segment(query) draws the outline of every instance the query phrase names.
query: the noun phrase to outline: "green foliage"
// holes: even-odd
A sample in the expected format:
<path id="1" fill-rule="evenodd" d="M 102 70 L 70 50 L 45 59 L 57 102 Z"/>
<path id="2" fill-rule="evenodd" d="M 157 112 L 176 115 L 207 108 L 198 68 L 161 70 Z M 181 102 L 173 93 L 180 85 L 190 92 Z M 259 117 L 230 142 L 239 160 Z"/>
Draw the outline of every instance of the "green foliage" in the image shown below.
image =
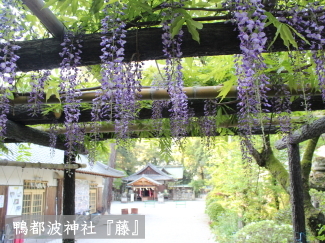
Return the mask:
<path id="1" fill-rule="evenodd" d="M 238 231 L 241 218 L 236 213 L 232 211 L 227 210 L 219 214 L 217 220 L 218 221 L 211 224 L 212 229 L 216 236 L 217 240 L 217 242 L 222 243 L 229 243 L 233 242 L 234 234 Z"/>
<path id="2" fill-rule="evenodd" d="M 288 205 L 288 207 L 283 208 L 279 210 L 279 211 L 274 214 L 273 219 L 277 224 L 292 224 L 292 214 L 291 209 Z"/>
<path id="3" fill-rule="evenodd" d="M 193 39 L 200 43 L 200 38 L 197 29 L 201 29 L 203 28 L 203 24 L 192 19 L 191 15 L 185 10 L 180 8 L 174 10 L 174 13 L 178 13 L 179 15 L 180 16 L 176 17 L 171 26 L 171 30 L 172 36 L 173 37 L 178 34 L 185 21 L 188 29 L 188 30 L 191 34 Z"/>
<path id="4" fill-rule="evenodd" d="M 217 222 L 218 220 L 218 216 L 225 211 L 225 210 L 221 204 L 216 201 L 215 201 L 211 203 L 207 206 L 206 210 L 206 214 L 207 213 L 211 220 L 212 221 Z"/>
<path id="5" fill-rule="evenodd" d="M 288 224 L 277 224 L 271 220 L 267 220 L 263 221 L 257 222 L 250 223 L 252 224 L 247 225 L 236 233 L 234 237 L 234 242 L 239 243 L 262 243 L 260 242 L 267 243 L 288 243 L 292 242 L 293 235 L 292 232 L 292 226 Z"/>
<path id="6" fill-rule="evenodd" d="M 303 39 L 306 43 L 310 45 L 309 41 L 307 40 L 299 33 L 292 27 L 286 24 L 282 23 L 278 20 L 269 12 L 265 12 L 265 14 L 268 18 L 267 17 L 268 23 L 267 21 L 266 26 L 273 24 L 277 29 L 277 31 L 273 40 L 269 46 L 269 48 L 270 48 L 278 37 L 280 34 L 280 36 L 283 41 L 285 46 L 289 49 L 291 44 L 295 49 L 298 49 L 298 45 L 294 38 L 293 33 L 297 35 L 299 38 Z"/>
<path id="7" fill-rule="evenodd" d="M 310 194 L 314 201 L 315 201 L 319 203 L 319 209 L 322 209 L 320 210 L 325 211 L 325 192 L 323 191 L 318 191 L 314 189 L 310 189 Z"/>
<path id="8" fill-rule="evenodd" d="M 123 184 L 123 182 L 121 178 L 115 178 L 113 182 L 113 188 L 117 189 L 118 191 L 120 189 L 122 184 Z"/>
<path id="9" fill-rule="evenodd" d="M 33 156 L 32 155 L 32 152 L 31 154 L 30 149 L 31 149 L 28 143 L 27 145 L 24 144 L 19 144 L 18 149 L 18 155 L 16 159 L 18 160 L 16 161 L 23 162 L 27 162 L 29 157 Z"/>
<path id="10" fill-rule="evenodd" d="M 193 180 L 188 184 L 191 186 L 192 186 L 196 196 L 197 196 L 200 191 L 200 190 L 204 188 L 206 184 L 206 181 L 203 179 L 199 179 L 197 180 Z"/>
<path id="11" fill-rule="evenodd" d="M 212 203 L 218 201 L 218 198 L 216 197 L 211 196 L 211 194 L 208 194 L 206 198 L 206 208 Z"/>

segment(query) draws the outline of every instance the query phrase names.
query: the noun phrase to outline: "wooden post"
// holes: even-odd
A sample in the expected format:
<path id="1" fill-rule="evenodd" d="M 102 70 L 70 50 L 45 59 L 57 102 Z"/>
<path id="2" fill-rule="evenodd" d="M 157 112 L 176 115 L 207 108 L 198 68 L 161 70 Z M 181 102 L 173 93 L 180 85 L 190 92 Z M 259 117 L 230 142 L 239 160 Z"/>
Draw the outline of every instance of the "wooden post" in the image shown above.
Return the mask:
<path id="1" fill-rule="evenodd" d="M 114 178 L 108 177 L 110 178 L 105 178 L 103 193 L 103 199 L 102 197 L 103 203 L 103 210 L 102 214 L 104 214 L 107 212 L 109 215 L 110 213 L 111 201 L 113 200 L 112 196 L 112 192 L 113 182 Z M 115 143 L 112 143 L 110 144 L 111 152 L 108 165 L 112 168 L 114 169 L 115 168 L 116 158 L 116 154 Z"/>
<path id="2" fill-rule="evenodd" d="M 107 211 L 109 215 L 111 210 L 111 203 L 113 199 L 112 196 L 113 182 L 114 178 L 110 178 L 112 177 L 108 178 L 108 190 L 107 207 Z M 109 166 L 114 169 L 115 168 L 116 160 L 116 147 L 115 149 L 116 144 L 114 143 L 110 143 L 111 153 L 109 161 Z"/>
<path id="3" fill-rule="evenodd" d="M 302 182 L 301 169 L 299 149 L 299 144 L 290 144 L 289 142 L 288 147 L 289 166 L 290 182 L 290 196 L 292 211 L 292 219 L 294 235 L 294 243 L 298 242 L 305 243 L 307 242 L 306 236 L 305 217 L 304 209 L 303 192 Z"/>
<path id="4" fill-rule="evenodd" d="M 71 169 L 67 170 L 65 168 L 64 173 L 63 194 L 63 215 L 75 215 L 75 169 Z M 65 150 L 64 159 L 64 163 L 67 164 L 71 163 L 75 163 L 75 160 L 76 156 L 74 155 L 68 155 L 66 151 Z M 73 243 L 76 241 L 73 239 L 63 239 L 62 242 L 65 243 Z"/>

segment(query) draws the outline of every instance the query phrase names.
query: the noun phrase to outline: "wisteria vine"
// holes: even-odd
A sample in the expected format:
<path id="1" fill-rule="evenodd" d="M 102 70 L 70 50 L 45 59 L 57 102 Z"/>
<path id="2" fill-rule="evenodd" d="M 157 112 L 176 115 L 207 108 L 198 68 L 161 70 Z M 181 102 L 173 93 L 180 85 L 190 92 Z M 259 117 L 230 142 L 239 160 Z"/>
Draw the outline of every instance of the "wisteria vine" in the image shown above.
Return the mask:
<path id="1" fill-rule="evenodd" d="M 61 52 L 59 54 L 63 59 L 60 65 L 60 78 L 64 81 L 60 83 L 60 91 L 64 96 L 65 102 L 64 106 L 65 122 L 64 122 L 66 129 L 65 135 L 66 137 L 66 145 L 68 154 L 72 154 L 78 151 L 78 145 L 82 144 L 84 138 L 84 134 L 78 122 L 80 114 L 80 100 L 78 97 L 80 96 L 80 92 L 78 89 L 78 85 L 80 84 L 79 69 L 80 61 L 81 57 L 80 57 L 82 46 L 82 41 L 81 36 L 76 35 L 72 32 L 68 32 L 64 35 L 64 39 L 61 45 L 63 47 Z"/>
<path id="2" fill-rule="evenodd" d="M 102 26 L 102 32 L 104 35 L 101 42 L 102 50 L 102 55 L 100 56 L 102 64 L 101 65 L 102 70 L 101 89 L 98 93 L 93 105 L 92 116 L 93 121 L 106 120 L 115 121 L 115 127 L 117 139 L 123 139 L 127 138 L 128 130 L 130 122 L 133 120 L 136 112 L 136 107 L 137 97 L 136 92 L 141 89 L 140 79 L 141 79 L 141 63 L 131 64 L 123 64 L 125 39 L 126 35 L 125 24 L 121 18 L 123 17 L 126 6 L 120 6 L 119 2 L 107 5 L 103 10 L 105 15 L 101 22 Z"/>
<path id="3" fill-rule="evenodd" d="M 103 12 L 105 16 L 102 20 L 101 61 L 101 88 L 93 101 L 92 118 L 94 124 L 94 131 L 98 133 L 98 127 L 101 121 L 115 122 L 116 135 L 118 139 L 124 139 L 128 137 L 128 127 L 136 117 L 137 105 L 137 98 L 136 94 L 141 88 L 141 64 L 132 59 L 127 65 L 124 59 L 124 51 L 126 32 L 124 18 L 125 6 L 116 1 L 112 4 L 107 0 Z M 265 111 L 269 105 L 266 95 L 269 78 L 265 73 L 266 65 L 261 53 L 266 49 L 265 21 L 267 17 L 261 0 L 234 0 L 227 3 L 234 10 L 233 19 L 239 33 L 241 55 L 236 56 L 235 68 L 238 79 L 239 117 L 239 129 L 242 134 L 248 135 L 253 133 L 253 128 L 257 125 L 263 129 L 263 119 L 261 113 Z M 181 13 L 173 10 L 183 7 L 182 3 L 169 2 L 161 4 L 163 21 L 162 26 L 163 32 L 162 36 L 163 52 L 166 62 L 163 78 L 157 86 L 167 89 L 170 96 L 170 101 L 153 101 L 153 118 L 160 120 L 162 109 L 167 107 L 171 115 L 171 135 L 176 138 L 183 137 L 187 134 L 190 117 L 186 94 L 182 91 L 184 84 L 181 60 L 182 56 L 181 47 L 183 35 L 183 31 L 172 37 L 170 26 Z M 78 78 L 82 40 L 69 32 L 65 36 L 62 44 L 60 77 L 61 77 L 60 91 L 64 96 L 65 103 L 64 107 L 66 132 L 66 143 L 68 151 L 72 152 L 77 144 L 82 143 L 83 135 L 82 130 L 78 124 L 80 113 L 80 104 L 78 87 L 80 79 Z M 9 111 L 9 98 L 12 94 L 12 88 L 15 83 L 18 56 L 14 53 L 20 48 L 13 42 L 20 38 L 19 34 L 22 30 L 16 15 L 18 6 L 14 6 L 10 0 L 3 0 L 3 8 L 0 12 L 0 45 L 0 77 L 1 81 L 0 108 L 0 137 L 4 137 L 6 121 L 6 116 Z M 325 102 L 325 55 L 323 51 L 325 28 L 325 19 L 324 8 L 315 2 L 309 4 L 305 9 L 300 6 L 285 6 L 284 11 L 278 9 L 274 12 L 277 20 L 291 26 L 310 41 L 315 68 L 323 98 Z M 32 105 L 31 114 L 35 115 L 42 104 L 44 85 L 49 79 L 50 71 L 43 71 L 38 74 L 34 73 L 31 77 L 31 91 L 29 101 Z M 211 103 L 206 102 L 204 110 L 205 116 L 201 124 L 203 133 L 207 136 L 214 136 L 216 129 L 214 117 L 216 112 Z M 278 83 L 278 91 L 282 95 L 288 91 L 284 86 Z M 305 45 L 306 41 L 297 34 L 299 46 Z M 283 131 L 289 131 L 291 127 L 287 122 L 282 124 Z M 290 113 L 286 96 L 286 112 Z M 282 109 L 273 109 L 280 115 Z M 276 101 L 275 107 L 281 106 L 280 102 Z"/>
<path id="4" fill-rule="evenodd" d="M 47 81 L 48 81 L 51 74 L 51 70 L 44 70 L 46 71 L 41 71 L 37 73 L 33 73 L 31 76 L 31 80 L 30 84 L 32 87 L 32 89 L 30 93 L 30 96 L 28 101 L 31 105 L 29 109 L 31 117 L 32 116 L 36 116 L 41 109 L 41 105 L 43 104 L 44 94 L 44 86 Z"/>
<path id="5" fill-rule="evenodd" d="M 0 52 L 0 119 L 0 141 L 3 141 L 6 131 L 7 115 L 9 112 L 9 98 L 13 89 L 16 75 L 16 71 L 17 67 L 16 63 L 19 57 L 14 53 L 21 48 L 13 42 L 21 38 L 21 34 L 23 29 L 20 23 L 23 15 L 18 14 L 19 8 L 16 2 L 13 3 L 11 0 L 2 0 L 2 9 L 0 9 Z"/>
<path id="6" fill-rule="evenodd" d="M 176 13 L 173 13 L 169 7 L 181 7 L 183 4 L 174 2 L 173 4 L 166 3 L 162 6 L 168 9 L 161 14 L 165 17 L 170 14 L 169 19 L 164 21 L 162 29 L 164 33 L 162 34 L 163 52 L 166 59 L 166 64 L 164 68 L 165 72 L 165 79 L 164 83 L 167 85 L 167 89 L 170 96 L 171 107 L 169 110 L 171 113 L 171 133 L 174 138 L 178 138 L 182 137 L 186 135 L 186 128 L 188 124 L 189 120 L 189 116 L 188 105 L 187 97 L 183 90 L 184 84 L 182 71 L 181 58 L 182 57 L 181 46 L 183 34 L 182 29 L 173 39 L 170 29 L 170 25 L 175 18 L 180 14 Z"/>

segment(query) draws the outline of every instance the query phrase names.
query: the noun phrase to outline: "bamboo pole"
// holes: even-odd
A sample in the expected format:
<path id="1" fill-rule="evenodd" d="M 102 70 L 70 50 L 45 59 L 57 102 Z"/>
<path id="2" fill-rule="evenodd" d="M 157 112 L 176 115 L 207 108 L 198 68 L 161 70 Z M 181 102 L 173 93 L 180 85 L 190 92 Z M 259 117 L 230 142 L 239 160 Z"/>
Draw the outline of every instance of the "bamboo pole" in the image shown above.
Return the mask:
<path id="1" fill-rule="evenodd" d="M 188 99 L 210 99 L 217 98 L 220 94 L 224 86 L 204 86 L 200 87 L 187 87 L 183 88 L 184 93 L 187 95 Z M 147 88 L 149 89 L 143 89 L 139 92 L 136 93 L 139 95 L 139 100 L 166 100 L 170 99 L 167 89 Z M 97 96 L 97 92 L 93 91 L 91 92 L 83 92 L 79 98 L 82 103 L 92 103 Z M 13 105 L 28 104 L 29 96 L 17 96 L 11 101 Z M 52 96 L 47 100 L 43 99 L 42 102 L 48 104 L 54 104 L 64 102 L 64 94 L 61 98 L 61 102 L 56 96 Z M 237 98 L 237 86 L 232 86 L 227 94 L 224 98 Z M 296 90 L 287 88 L 291 95 L 295 96 L 303 94 L 306 90 L 303 93 L 303 89 L 297 88 Z M 276 89 L 271 87 L 267 94 L 268 97 L 274 97 L 275 95 L 279 96 L 279 94 L 276 94 Z M 312 95 L 320 95 L 320 91 L 311 91 Z"/>
<path id="2" fill-rule="evenodd" d="M 154 125 L 158 121 L 156 120 L 150 120 L 150 121 L 143 123 L 138 123 L 135 125 L 129 125 L 128 130 L 131 131 L 135 132 L 148 131 L 153 131 L 155 130 Z M 115 132 L 115 125 L 110 123 L 108 124 L 102 124 L 97 128 L 99 133 L 108 133 Z M 234 122 L 226 121 L 221 123 L 216 126 L 218 128 L 225 128 L 238 127 L 238 122 Z M 259 124 L 261 127 L 262 125 L 266 127 L 270 125 L 275 126 L 281 125 L 281 120 L 277 119 L 273 119 L 272 121 L 268 120 L 263 120 L 263 124 Z M 85 124 L 82 128 L 85 133 L 92 133 L 94 129 L 94 125 L 91 123 L 87 124 Z M 298 117 L 292 117 L 291 119 L 291 123 L 300 124 L 305 124 L 306 122 L 302 120 Z M 37 126 L 33 126 L 33 128 L 44 132 L 49 132 L 50 130 L 49 128 L 45 127 Z M 54 130 L 58 134 L 63 134 L 67 131 L 65 127 L 61 127 Z M 319 117 L 314 117 L 317 118 Z"/>
<path id="3" fill-rule="evenodd" d="M 51 34 L 55 37 L 59 37 L 63 36 L 66 29 L 66 28 L 56 17 L 48 8 L 44 8 L 45 3 L 41 0 L 22 0 L 24 3 L 32 12 L 41 22 Z"/>
<path id="4" fill-rule="evenodd" d="M 85 168 L 88 166 L 85 164 L 61 164 L 43 163 L 39 163 L 41 162 L 35 163 L 24 162 L 14 161 L 4 160 L 0 160 L 0 166 L 12 166 L 26 168 L 32 168 L 51 169 L 72 169 Z"/>

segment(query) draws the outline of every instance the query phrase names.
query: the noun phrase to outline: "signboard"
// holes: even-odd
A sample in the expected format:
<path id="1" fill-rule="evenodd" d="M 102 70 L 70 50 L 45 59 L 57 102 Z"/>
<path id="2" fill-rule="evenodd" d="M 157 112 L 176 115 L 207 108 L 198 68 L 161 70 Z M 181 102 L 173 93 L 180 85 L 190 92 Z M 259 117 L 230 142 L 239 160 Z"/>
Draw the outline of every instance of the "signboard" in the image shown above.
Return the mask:
<path id="1" fill-rule="evenodd" d="M 83 214 L 82 213 L 89 210 L 89 183 L 87 180 L 77 179 L 75 181 L 75 212 Z"/>
<path id="2" fill-rule="evenodd" d="M 8 189 L 8 196 L 7 211 L 7 215 L 20 215 L 22 214 L 23 196 L 23 186 L 9 186 Z"/>

